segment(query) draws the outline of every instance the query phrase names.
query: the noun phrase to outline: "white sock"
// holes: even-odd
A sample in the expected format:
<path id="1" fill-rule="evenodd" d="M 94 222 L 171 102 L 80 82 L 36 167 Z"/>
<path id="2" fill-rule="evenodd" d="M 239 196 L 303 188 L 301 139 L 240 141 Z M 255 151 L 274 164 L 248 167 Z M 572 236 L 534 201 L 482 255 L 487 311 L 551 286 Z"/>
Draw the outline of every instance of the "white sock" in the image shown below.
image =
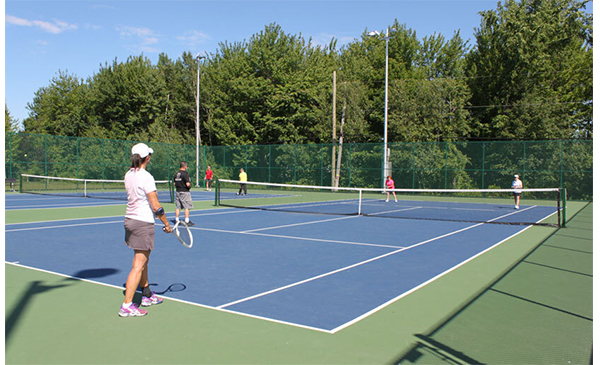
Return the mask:
<path id="1" fill-rule="evenodd" d="M 189 218 L 185 218 L 185 222 L 188 223 L 189 223 Z"/>
<path id="2" fill-rule="evenodd" d="M 123 303 L 122 306 L 124 308 L 129 308 L 131 306 L 132 302 L 128 303 Z"/>

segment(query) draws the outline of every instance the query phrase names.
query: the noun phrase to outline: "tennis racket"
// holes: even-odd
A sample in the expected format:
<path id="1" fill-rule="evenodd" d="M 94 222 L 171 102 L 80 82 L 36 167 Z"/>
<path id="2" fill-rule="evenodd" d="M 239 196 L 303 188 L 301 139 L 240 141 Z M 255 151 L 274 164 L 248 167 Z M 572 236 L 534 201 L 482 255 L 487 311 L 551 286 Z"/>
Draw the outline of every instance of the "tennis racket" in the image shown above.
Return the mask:
<path id="1" fill-rule="evenodd" d="M 179 221 L 175 223 L 172 229 L 172 232 L 183 246 L 190 248 L 193 246 L 193 236 L 188 226 L 183 222 Z M 180 226 L 182 226 L 181 228 L 180 230 Z"/>

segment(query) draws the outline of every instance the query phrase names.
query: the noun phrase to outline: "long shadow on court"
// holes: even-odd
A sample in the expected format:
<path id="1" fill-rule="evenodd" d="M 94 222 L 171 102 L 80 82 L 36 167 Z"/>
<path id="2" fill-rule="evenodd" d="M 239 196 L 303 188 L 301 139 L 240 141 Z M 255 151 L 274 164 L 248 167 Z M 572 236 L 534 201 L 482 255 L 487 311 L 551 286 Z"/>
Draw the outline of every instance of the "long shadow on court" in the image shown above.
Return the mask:
<path id="1" fill-rule="evenodd" d="M 53 285 L 45 285 L 43 281 L 35 281 L 31 282 L 26 290 L 7 317 L 5 323 L 5 346 L 7 345 L 10 339 L 11 335 L 19 321 L 25 313 L 29 305 L 35 300 L 36 296 L 53 290 L 69 286 L 83 279 L 99 278 L 115 274 L 120 270 L 109 268 L 100 268 L 98 269 L 94 269 L 82 270 L 69 277 L 64 278 L 61 283 Z"/>
<path id="2" fill-rule="evenodd" d="M 501 276 L 429 333 L 425 334 L 415 334 L 416 344 L 391 363 L 396 364 L 434 363 L 453 364 L 510 363 L 514 361 L 522 363 L 556 363 L 559 355 L 569 359 L 571 363 L 591 363 L 592 329 L 591 286 L 593 275 L 592 240 L 586 249 L 580 249 L 582 241 L 565 239 L 563 228 L 554 232 L 513 265 Z M 584 220 L 592 213 L 588 204 L 570 220 L 580 217 Z M 578 334 L 566 340 L 563 333 L 568 329 Z M 555 248 L 571 251 L 573 256 L 569 257 Z M 578 249 L 563 247 L 569 243 L 573 243 Z M 556 247 L 558 241 L 562 247 Z M 563 297 L 572 297 L 567 300 Z"/>

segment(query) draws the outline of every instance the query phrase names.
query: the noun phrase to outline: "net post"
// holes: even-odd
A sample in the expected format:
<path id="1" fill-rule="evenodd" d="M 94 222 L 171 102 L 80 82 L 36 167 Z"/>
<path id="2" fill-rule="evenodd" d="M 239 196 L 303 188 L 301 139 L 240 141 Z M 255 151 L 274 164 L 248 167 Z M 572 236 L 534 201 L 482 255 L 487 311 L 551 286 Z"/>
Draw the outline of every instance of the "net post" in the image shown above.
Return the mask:
<path id="1" fill-rule="evenodd" d="M 215 178 L 215 197 L 214 206 L 217 206 L 217 208 L 220 204 L 219 200 L 220 198 L 220 186 L 219 179 L 217 178 Z"/>
<path id="2" fill-rule="evenodd" d="M 362 189 L 360 189 L 359 192 L 359 202 L 358 211 L 358 215 L 362 215 Z"/>
<path id="3" fill-rule="evenodd" d="M 561 189 L 562 195 L 562 206 L 563 210 L 562 215 L 562 227 L 566 227 L 566 216 L 567 196 L 567 188 L 563 188 Z"/>
<path id="4" fill-rule="evenodd" d="M 19 176 L 19 193 L 22 193 L 23 191 L 23 176 L 21 173 Z"/>
<path id="5" fill-rule="evenodd" d="M 84 197 L 87 197 L 87 180 L 84 180 Z"/>
<path id="6" fill-rule="evenodd" d="M 557 192 L 556 196 L 557 200 L 558 226 L 560 229 L 562 220 L 561 219 L 561 190 L 560 188 Z"/>
<path id="7" fill-rule="evenodd" d="M 170 179 L 169 178 L 168 186 L 171 202 L 171 203 L 175 203 L 175 198 L 174 185 L 172 180 Z"/>

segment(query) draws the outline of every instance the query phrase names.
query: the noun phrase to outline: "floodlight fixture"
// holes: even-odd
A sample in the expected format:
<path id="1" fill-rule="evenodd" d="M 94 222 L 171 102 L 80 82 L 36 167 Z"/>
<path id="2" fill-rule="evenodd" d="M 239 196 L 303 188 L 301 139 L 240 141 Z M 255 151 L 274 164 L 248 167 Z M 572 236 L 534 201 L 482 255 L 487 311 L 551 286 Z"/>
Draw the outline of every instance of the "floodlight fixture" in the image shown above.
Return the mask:
<path id="1" fill-rule="evenodd" d="M 382 180 L 385 189 L 385 180 L 387 176 L 391 175 L 391 171 L 389 164 L 389 154 L 387 146 L 388 138 L 388 88 L 389 66 L 389 39 L 391 39 L 390 35 L 390 31 L 394 32 L 398 31 L 394 28 L 387 27 L 384 39 L 386 43 L 386 52 L 385 75 L 385 98 L 384 121 L 384 140 L 383 159 Z M 382 34 L 381 32 L 377 31 L 372 31 L 367 34 L 370 36 L 378 36 Z"/>

